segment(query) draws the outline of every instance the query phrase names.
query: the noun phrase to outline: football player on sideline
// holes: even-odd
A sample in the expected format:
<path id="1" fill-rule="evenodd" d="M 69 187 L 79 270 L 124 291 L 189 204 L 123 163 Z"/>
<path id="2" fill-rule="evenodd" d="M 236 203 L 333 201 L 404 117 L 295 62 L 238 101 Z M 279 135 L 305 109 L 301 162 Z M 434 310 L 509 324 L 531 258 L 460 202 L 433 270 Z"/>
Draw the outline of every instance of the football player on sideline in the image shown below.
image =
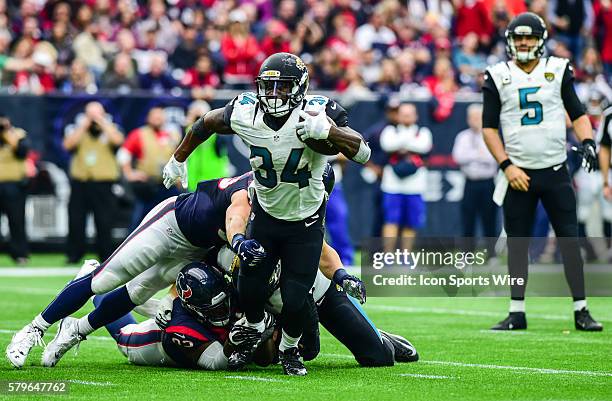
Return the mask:
<path id="1" fill-rule="evenodd" d="M 574 302 L 575 327 L 579 330 L 600 331 L 603 326 L 592 318 L 588 310 L 585 295 L 583 264 L 579 246 L 575 195 L 567 168 L 565 112 L 569 114 L 576 135 L 582 142 L 583 167 L 590 173 L 597 166 L 597 155 L 591 124 L 573 88 L 573 71 L 567 59 L 552 57 L 542 57 L 547 33 L 544 21 L 534 13 L 523 13 L 513 19 L 506 30 L 507 48 L 511 60 L 487 67 L 483 89 L 483 130 L 485 142 L 504 173 L 495 191 L 494 198 L 498 204 L 503 203 L 504 223 L 508 238 L 508 268 L 511 277 L 524 279 L 523 285 L 517 283 L 511 286 L 510 315 L 491 329 L 498 330 L 527 329 L 525 313 L 525 293 L 528 271 L 528 243 L 532 230 L 537 203 L 541 200 L 558 238 L 563 238 L 560 246 L 566 276 Z M 501 125 L 503 142 L 498 134 Z"/>
<path id="2" fill-rule="evenodd" d="M 237 348 L 229 360 L 229 368 L 235 370 L 243 368 L 250 360 L 264 330 L 264 305 L 266 301 L 265 286 L 280 258 L 284 267 L 280 285 L 283 301 L 280 358 L 284 373 L 290 375 L 305 375 L 307 371 L 301 360 L 297 346 L 301 336 L 303 318 L 307 310 L 305 299 L 315 279 L 324 236 L 325 194 L 322 177 L 327 157 L 308 146 L 324 148 L 335 154 L 340 152 L 353 161 L 363 164 L 369 160 L 370 150 L 360 134 L 348 127 L 346 110 L 327 97 L 306 95 L 309 79 L 306 66 L 299 57 L 288 53 L 277 53 L 270 56 L 263 62 L 256 80 L 257 93 L 243 92 L 224 107 L 210 111 L 196 121 L 165 167 L 163 173 L 166 187 L 186 177 L 185 161 L 192 151 L 213 134 L 236 134 L 249 146 L 251 167 L 255 174 L 252 210 L 247 238 L 256 238 L 266 250 L 267 256 L 258 268 L 241 268 L 238 283 L 239 300 L 246 317 L 235 323 L 228 338 Z M 243 234 L 230 238 L 232 244 L 245 240 Z"/>
<path id="3" fill-rule="evenodd" d="M 265 251 L 257 241 L 244 239 L 246 224 L 251 209 L 247 194 L 247 189 L 252 178 L 252 172 L 238 177 L 200 182 L 195 192 L 169 198 L 155 207 L 107 260 L 90 272 L 70 282 L 47 307 L 32 322 L 16 333 L 5 351 L 8 359 L 17 369 L 22 367 L 32 347 L 41 343 L 44 332 L 54 323 L 79 310 L 91 296 L 112 291 L 93 312 L 83 317 L 62 322 L 63 328 L 46 347 L 41 361 L 44 366 L 54 366 L 65 353 L 95 330 L 117 319 L 144 302 L 174 281 L 178 272 L 187 260 L 202 260 L 210 248 L 225 244 L 228 236 L 234 239 L 232 246 L 245 265 L 252 267 L 265 257 Z"/>

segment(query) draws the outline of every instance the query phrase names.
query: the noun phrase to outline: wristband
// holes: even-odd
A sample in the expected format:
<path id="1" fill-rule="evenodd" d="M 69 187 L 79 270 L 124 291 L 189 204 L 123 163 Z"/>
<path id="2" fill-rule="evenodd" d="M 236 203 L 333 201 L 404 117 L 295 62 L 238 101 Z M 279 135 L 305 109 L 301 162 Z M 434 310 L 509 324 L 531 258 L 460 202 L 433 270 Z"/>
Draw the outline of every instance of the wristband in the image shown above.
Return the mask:
<path id="1" fill-rule="evenodd" d="M 341 269 L 336 270 L 333 276 L 333 280 L 337 285 L 341 285 L 345 278 L 349 276 L 348 272 L 343 268 L 339 268 Z"/>
<path id="2" fill-rule="evenodd" d="M 502 171 L 504 171 L 513 163 L 509 160 L 511 159 L 507 159 L 503 161 L 499 164 L 499 165 Z"/>
<path id="3" fill-rule="evenodd" d="M 594 140 L 589 138 L 582 140 L 582 146 L 591 145 L 595 148 L 596 148 L 596 144 Z"/>
<path id="4" fill-rule="evenodd" d="M 245 240 L 245 236 L 243 234 L 239 233 L 238 233 L 233 236 L 231 244 L 232 244 L 232 248 L 235 252 L 239 252 L 238 251 L 236 248 L 236 244 Z"/>

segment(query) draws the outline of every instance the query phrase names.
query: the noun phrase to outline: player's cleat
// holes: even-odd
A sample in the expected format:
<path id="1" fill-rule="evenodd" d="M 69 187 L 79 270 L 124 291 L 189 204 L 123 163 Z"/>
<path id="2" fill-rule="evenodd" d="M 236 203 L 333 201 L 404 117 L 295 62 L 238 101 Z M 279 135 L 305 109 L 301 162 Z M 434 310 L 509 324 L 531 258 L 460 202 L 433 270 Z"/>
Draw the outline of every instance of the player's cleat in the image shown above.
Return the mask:
<path id="1" fill-rule="evenodd" d="M 279 350 L 279 359 L 282 365 L 284 374 L 292 376 L 304 376 L 308 373 L 302 361 L 297 347 L 293 347 L 286 350 L 284 352 Z"/>
<path id="2" fill-rule="evenodd" d="M 527 329 L 527 324 L 526 317 L 524 312 L 510 312 L 507 318 L 497 324 L 490 329 L 493 330 L 520 330 Z"/>
<path id="3" fill-rule="evenodd" d="M 43 332 L 31 324 L 28 324 L 13 336 L 11 343 L 7 347 L 6 352 L 6 356 L 10 363 L 16 368 L 21 368 L 24 364 L 32 348 L 36 345 L 44 345 L 42 338 Z"/>
<path id="4" fill-rule="evenodd" d="M 54 367 L 65 354 L 70 349 L 87 338 L 78 333 L 78 319 L 70 317 L 65 317 L 60 323 L 57 334 L 51 342 L 45 347 L 41 360 L 41 364 L 46 367 Z"/>
<path id="5" fill-rule="evenodd" d="M 246 365 L 252 361 L 253 355 L 262 338 L 263 333 L 254 328 L 247 326 L 245 316 L 235 323 L 231 330 L 228 337 L 230 342 L 236 349 L 234 350 L 228 359 L 228 370 L 232 370 L 234 371 L 243 369 Z"/>
<path id="6" fill-rule="evenodd" d="M 583 308 L 578 311 L 574 311 L 575 325 L 575 329 L 583 331 L 603 331 L 603 325 L 592 318 L 587 308 Z"/>
<path id="7" fill-rule="evenodd" d="M 394 349 L 394 358 L 396 362 L 414 362 L 418 361 L 419 357 L 415 347 L 406 339 L 401 336 L 389 333 L 379 329 L 380 334 L 385 338 L 393 345 Z"/>

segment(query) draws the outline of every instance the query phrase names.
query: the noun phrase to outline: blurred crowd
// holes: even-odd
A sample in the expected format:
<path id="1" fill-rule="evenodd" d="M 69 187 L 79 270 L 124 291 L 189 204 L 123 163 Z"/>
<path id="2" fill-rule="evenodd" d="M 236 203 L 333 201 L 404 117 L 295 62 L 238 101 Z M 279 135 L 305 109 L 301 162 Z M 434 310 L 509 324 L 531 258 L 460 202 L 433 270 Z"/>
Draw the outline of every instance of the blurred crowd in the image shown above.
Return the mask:
<path id="1" fill-rule="evenodd" d="M 101 0 L 0 0 L 0 49 L 1 85 L 12 91 L 39 94 L 52 91 L 93 93 L 99 90 L 133 91 L 144 90 L 156 92 L 186 90 L 195 98 L 210 99 L 218 88 L 250 89 L 262 59 L 275 52 L 286 51 L 301 55 L 311 73 L 311 88 L 335 90 L 356 96 L 385 92 L 421 93 L 434 95 L 439 101 L 438 118 L 444 118 L 450 111 L 457 91 L 479 91 L 484 66 L 505 59 L 504 30 L 513 16 L 528 9 L 545 18 L 549 28 L 548 54 L 571 58 L 577 68 L 576 74 L 579 82 L 609 81 L 612 76 L 612 8 L 610 0 L 381 0 Z"/>

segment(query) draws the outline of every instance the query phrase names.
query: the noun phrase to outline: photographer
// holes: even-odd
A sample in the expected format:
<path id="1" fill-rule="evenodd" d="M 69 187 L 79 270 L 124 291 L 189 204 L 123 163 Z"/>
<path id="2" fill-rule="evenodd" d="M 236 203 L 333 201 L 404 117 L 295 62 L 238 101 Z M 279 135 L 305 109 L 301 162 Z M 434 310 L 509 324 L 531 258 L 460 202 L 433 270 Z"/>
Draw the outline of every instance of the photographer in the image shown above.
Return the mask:
<path id="1" fill-rule="evenodd" d="M 113 247 L 111 236 L 112 221 L 115 209 L 115 200 L 111 190 L 112 185 L 119 179 L 119 167 L 115 157 L 115 151 L 123 142 L 123 136 L 116 126 L 106 114 L 102 104 L 95 102 L 91 102 L 86 105 L 84 116 L 78 117 L 76 127 L 67 133 L 63 142 L 64 149 L 72 153 L 70 169 L 71 185 L 71 194 L 69 204 L 69 232 L 67 246 L 67 263 L 79 263 L 85 252 L 85 226 L 88 213 L 93 211 L 96 229 L 96 250 L 100 260 L 104 260 L 112 253 Z"/>
<path id="2" fill-rule="evenodd" d="M 4 115 L 0 115 L 0 214 L 5 213 L 9 223 L 11 240 L 8 246 L 10 255 L 17 264 L 22 265 L 28 263 L 28 248 L 25 229 L 25 207 L 26 191 L 25 187 L 26 173 L 26 164 L 25 160 L 29 147 L 26 132 L 22 129 L 12 126 L 10 119 Z"/>

